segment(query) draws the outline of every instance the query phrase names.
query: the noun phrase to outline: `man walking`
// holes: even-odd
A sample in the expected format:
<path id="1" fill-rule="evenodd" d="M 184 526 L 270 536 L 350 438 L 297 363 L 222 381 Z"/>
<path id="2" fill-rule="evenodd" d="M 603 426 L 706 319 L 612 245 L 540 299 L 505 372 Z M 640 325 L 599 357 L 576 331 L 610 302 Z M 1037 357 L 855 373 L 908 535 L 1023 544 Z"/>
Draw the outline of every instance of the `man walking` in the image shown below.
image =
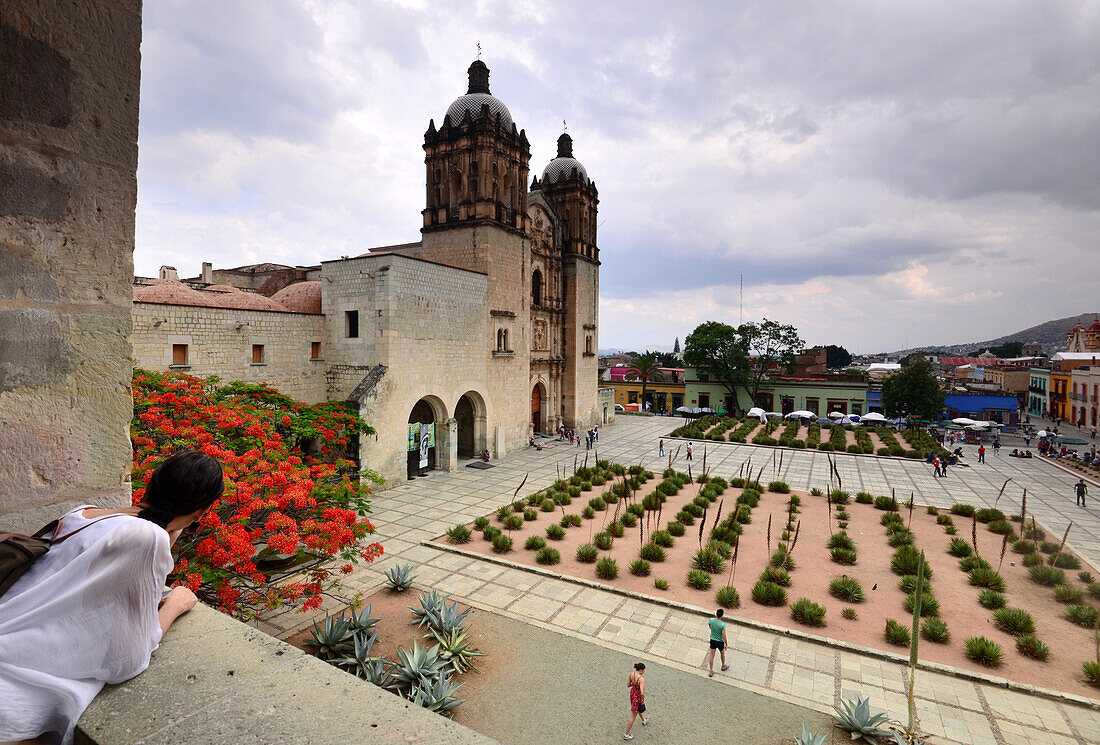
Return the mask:
<path id="1" fill-rule="evenodd" d="M 1087 486 L 1084 479 L 1082 477 L 1075 486 L 1076 498 L 1076 505 L 1085 508 L 1085 499 L 1087 492 Z"/>
<path id="2" fill-rule="evenodd" d="M 985 463 L 985 452 L 986 452 L 984 444 L 980 444 L 978 450 L 978 463 Z"/>
<path id="3" fill-rule="evenodd" d="M 941 474 L 941 465 L 940 458 L 937 456 L 932 459 L 932 464 L 934 468 L 934 477 L 939 477 Z"/>
<path id="4" fill-rule="evenodd" d="M 663 457 L 664 455 L 664 443 L 663 439 L 660 439 L 659 444 L 659 456 Z"/>
<path id="5" fill-rule="evenodd" d="M 730 666 L 726 664 L 725 651 L 727 644 L 725 621 L 721 620 L 725 612 L 720 607 L 708 621 L 710 632 L 710 646 L 708 654 L 709 678 L 714 676 L 713 664 L 716 650 L 721 654 L 721 671 L 726 671 Z"/>

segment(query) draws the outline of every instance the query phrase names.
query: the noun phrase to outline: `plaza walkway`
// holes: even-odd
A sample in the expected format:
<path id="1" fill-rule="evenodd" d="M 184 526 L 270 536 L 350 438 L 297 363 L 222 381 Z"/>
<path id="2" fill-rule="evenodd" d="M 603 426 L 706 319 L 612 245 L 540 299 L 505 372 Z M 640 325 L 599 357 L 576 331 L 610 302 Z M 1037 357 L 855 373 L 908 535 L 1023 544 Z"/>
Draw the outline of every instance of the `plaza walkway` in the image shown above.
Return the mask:
<path id="1" fill-rule="evenodd" d="M 586 450 L 560 444 L 540 452 L 530 448 L 495 461 L 493 469 L 438 473 L 380 492 L 373 501 L 374 520 L 387 557 L 374 566 L 357 570 L 324 608 L 339 609 L 357 591 L 367 596 L 383 585 L 381 570 L 398 562 L 416 566 L 418 587 L 436 587 L 474 607 L 702 676 L 705 619 L 695 613 L 617 594 L 422 544 L 459 522 L 467 522 L 508 502 L 526 475 L 521 496 L 549 485 L 559 473 L 571 471 L 575 456 L 583 462 Z M 997 506 L 1007 513 L 1017 512 L 1023 488 L 1028 491 L 1028 510 L 1051 531 L 1060 533 L 1073 520 L 1069 543 L 1095 567 L 1100 568 L 1100 501 L 1083 510 L 1075 507 L 1071 487 L 1077 477 L 1043 463 L 988 456 L 988 465 L 952 469 L 947 479 L 932 478 L 930 465 L 897 459 L 833 454 L 846 491 L 888 495 L 892 486 L 900 499 L 914 493 L 917 502 L 945 506 L 958 502 L 992 505 L 1006 479 L 1012 479 Z M 729 625 L 733 674 L 716 677 L 715 681 L 824 712 L 844 698 L 869 695 L 874 706 L 902 718 L 907 710 L 904 668 L 897 663 L 734 623 Z M 918 672 L 918 713 L 922 730 L 951 742 L 979 745 L 996 743 L 1074 745 L 1100 742 L 1100 710 L 939 673 Z M 784 450 L 783 463 L 772 466 L 773 449 L 726 443 L 707 443 L 707 471 L 729 478 L 751 457 L 754 471 L 765 465 L 762 481 L 781 478 L 797 489 L 827 488 L 829 468 L 825 452 Z M 625 464 L 640 463 L 657 472 L 668 464 L 657 455 L 657 440 L 681 422 L 675 419 L 620 417 L 615 424 L 601 427 L 598 457 Z M 313 622 L 302 614 L 283 613 L 258 623 L 269 633 L 284 636 Z M 694 469 L 702 467 L 703 445 L 696 442 Z M 675 452 L 678 442 L 666 439 L 666 446 Z M 685 469 L 682 452 L 676 468 Z"/>

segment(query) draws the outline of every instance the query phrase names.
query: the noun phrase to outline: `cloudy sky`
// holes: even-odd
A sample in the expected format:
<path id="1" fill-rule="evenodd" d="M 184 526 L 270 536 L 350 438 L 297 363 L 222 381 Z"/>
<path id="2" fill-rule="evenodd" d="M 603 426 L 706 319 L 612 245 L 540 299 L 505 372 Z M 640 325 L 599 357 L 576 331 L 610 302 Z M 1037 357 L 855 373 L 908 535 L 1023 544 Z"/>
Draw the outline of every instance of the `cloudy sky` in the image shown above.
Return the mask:
<path id="1" fill-rule="evenodd" d="M 551 159 L 563 119 L 600 194 L 601 347 L 668 347 L 704 320 L 739 321 L 739 279 L 744 276 L 743 317 L 794 323 L 809 343 L 839 343 L 857 352 L 983 340 L 1057 317 L 1100 310 L 1100 2 L 694 2 L 681 9 L 667 2 L 383 1 L 157 0 L 145 3 L 136 271 L 149 276 L 163 263 L 195 275 L 204 259 L 222 268 L 261 261 L 306 264 L 418 238 L 424 198 L 423 132 L 466 87 L 466 70 L 480 42 L 494 92 L 531 140 L 533 174 Z"/>

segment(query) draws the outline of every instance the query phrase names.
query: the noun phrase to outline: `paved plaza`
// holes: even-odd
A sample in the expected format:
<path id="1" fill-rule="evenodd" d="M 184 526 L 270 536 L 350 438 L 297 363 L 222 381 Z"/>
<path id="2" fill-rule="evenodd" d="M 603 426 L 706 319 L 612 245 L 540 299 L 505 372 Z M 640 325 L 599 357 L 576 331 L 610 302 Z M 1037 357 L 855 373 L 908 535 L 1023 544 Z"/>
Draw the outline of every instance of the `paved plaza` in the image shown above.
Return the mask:
<path id="1" fill-rule="evenodd" d="M 416 566 L 418 587 L 435 587 L 476 608 L 704 677 L 705 619 L 697 613 L 586 586 L 570 581 L 424 545 L 450 527 L 488 513 L 508 501 L 526 476 L 521 496 L 546 486 L 586 455 L 585 449 L 555 442 L 556 447 L 515 453 L 494 462 L 493 469 L 440 472 L 380 492 L 373 501 L 373 519 L 387 556 L 372 567 L 357 570 L 324 608 L 337 610 L 357 592 L 369 594 L 383 585 L 382 570 L 399 562 Z M 892 487 L 900 500 L 914 493 L 917 503 L 947 506 L 957 502 L 992 506 L 1006 480 L 1012 478 L 997 506 L 1007 513 L 1018 512 L 1021 493 L 1027 488 L 1029 510 L 1048 530 L 1059 534 L 1073 521 L 1068 543 L 1095 568 L 1100 568 L 1100 502 L 1091 502 L 1087 511 L 1074 505 L 1072 485 L 1078 477 L 1041 461 L 988 456 L 988 464 L 952 469 L 946 479 L 933 478 L 931 467 L 918 461 L 832 453 L 846 491 L 888 495 Z M 900 718 L 906 713 L 906 683 L 900 663 L 733 622 L 728 629 L 732 653 L 730 674 L 715 677 L 717 682 L 823 712 L 850 696 L 870 696 L 872 705 Z M 1100 703 L 1092 707 L 942 673 L 918 672 L 918 713 L 921 729 L 942 741 L 968 744 L 1061 745 L 1100 743 Z M 775 449 L 728 443 L 706 443 L 707 471 L 729 478 L 751 457 L 754 471 L 764 465 L 762 480 L 782 479 L 797 489 L 828 488 L 830 467 L 826 453 Z M 657 454 L 657 440 L 680 423 L 677 419 L 620 416 L 617 422 L 600 428 L 599 457 L 625 464 L 640 463 L 659 473 L 668 463 Z M 282 637 L 311 623 L 313 618 L 288 611 L 257 623 L 268 632 Z M 696 442 L 693 469 L 701 469 L 704 446 Z M 666 448 L 675 452 L 680 441 L 666 439 Z M 972 448 L 965 448 L 968 463 L 977 460 Z M 686 469 L 682 451 L 675 468 Z"/>

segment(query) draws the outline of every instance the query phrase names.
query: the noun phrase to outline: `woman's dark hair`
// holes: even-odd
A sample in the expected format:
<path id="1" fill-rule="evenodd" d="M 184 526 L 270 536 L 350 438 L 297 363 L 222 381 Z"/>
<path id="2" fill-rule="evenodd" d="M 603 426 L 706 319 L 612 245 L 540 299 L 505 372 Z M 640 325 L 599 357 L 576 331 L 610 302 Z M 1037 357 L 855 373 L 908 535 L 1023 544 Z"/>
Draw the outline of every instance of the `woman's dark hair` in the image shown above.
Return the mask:
<path id="1" fill-rule="evenodd" d="M 138 516 L 165 527 L 176 517 L 189 514 L 208 507 L 221 496 L 224 486 L 222 467 L 217 460 L 197 450 L 188 450 L 175 453 L 166 459 L 154 470 L 146 488 L 145 496 L 141 503 L 143 508 Z"/>
<path id="2" fill-rule="evenodd" d="M 646 669 L 646 667 L 644 663 L 639 663 L 634 664 L 634 669 L 637 671 L 641 671 Z"/>

